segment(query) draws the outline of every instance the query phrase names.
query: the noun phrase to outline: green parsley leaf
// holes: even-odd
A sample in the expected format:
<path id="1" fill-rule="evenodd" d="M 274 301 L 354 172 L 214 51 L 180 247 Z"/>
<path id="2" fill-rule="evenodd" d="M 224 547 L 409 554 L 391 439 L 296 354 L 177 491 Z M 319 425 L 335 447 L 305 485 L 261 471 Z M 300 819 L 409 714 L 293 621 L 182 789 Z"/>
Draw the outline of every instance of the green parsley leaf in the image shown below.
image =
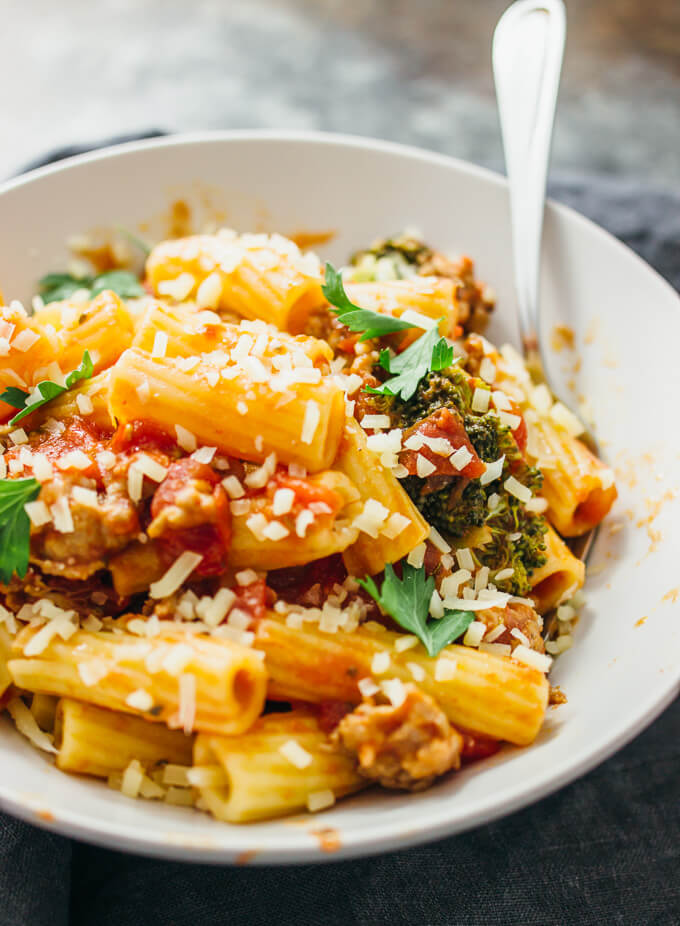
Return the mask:
<path id="1" fill-rule="evenodd" d="M 112 290 L 122 298 L 136 298 L 146 294 L 137 277 L 131 271 L 117 270 L 111 270 L 95 276 L 76 277 L 70 274 L 53 273 L 42 277 L 39 283 L 39 293 L 45 304 L 56 301 L 68 299 L 76 291 L 82 289 L 88 290 L 91 298 L 108 289 Z"/>
<path id="2" fill-rule="evenodd" d="M 39 284 L 39 294 L 45 304 L 56 301 L 61 301 L 67 299 L 75 292 L 80 289 L 90 289 L 93 282 L 93 277 L 87 276 L 78 278 L 70 274 L 60 273 L 50 273 L 40 279 Z"/>
<path id="3" fill-rule="evenodd" d="M 94 279 L 91 289 L 91 294 L 92 298 L 106 290 L 112 290 L 122 298 L 135 298 L 143 296 L 147 294 L 136 276 L 131 271 L 117 270 L 112 270 L 101 274 Z"/>
<path id="4" fill-rule="evenodd" d="M 402 568 L 402 579 L 397 577 L 391 564 L 386 564 L 384 581 L 380 590 L 371 576 L 358 582 L 400 627 L 410 631 L 418 637 L 425 647 L 430 657 L 436 657 L 442 649 L 460 636 L 475 619 L 474 615 L 471 611 L 445 610 L 443 618 L 437 619 L 428 619 L 430 602 L 435 586 L 434 576 L 427 576 L 424 567 L 416 568 L 404 562 Z"/>
<path id="5" fill-rule="evenodd" d="M 85 349 L 81 364 L 65 377 L 65 386 L 48 380 L 40 382 L 35 388 L 41 398 L 28 403 L 31 393 L 12 387 L 7 388 L 0 396 L 0 400 L 4 401 L 21 411 L 10 420 L 9 425 L 15 424 L 34 411 L 65 392 L 77 382 L 81 380 L 90 378 L 93 374 L 94 367 L 89 352 Z"/>
<path id="6" fill-rule="evenodd" d="M 41 485 L 36 479 L 32 478 L 0 479 L 0 581 L 7 584 L 15 572 L 22 579 L 28 570 L 30 539 L 30 521 L 24 509 L 25 504 L 36 499 L 40 492 Z"/>
<path id="7" fill-rule="evenodd" d="M 326 299 L 334 307 L 333 311 L 344 325 L 354 332 L 363 331 L 360 341 L 389 334 L 396 332 L 413 328 L 417 326 L 405 321 L 358 307 L 351 302 L 344 289 L 341 273 L 334 268 L 332 264 L 326 262 L 325 282 L 322 286 L 322 290 Z"/>
<path id="8" fill-rule="evenodd" d="M 430 371 L 438 371 L 449 367 L 453 362 L 453 348 L 449 346 L 445 338 L 439 337 L 438 320 L 433 322 L 433 327 L 429 329 L 400 354 L 392 357 L 387 350 L 381 351 L 379 363 L 391 374 L 395 374 L 378 388 L 367 387 L 366 391 L 370 393 L 391 396 L 399 395 L 406 402 L 414 395 L 421 379 Z"/>

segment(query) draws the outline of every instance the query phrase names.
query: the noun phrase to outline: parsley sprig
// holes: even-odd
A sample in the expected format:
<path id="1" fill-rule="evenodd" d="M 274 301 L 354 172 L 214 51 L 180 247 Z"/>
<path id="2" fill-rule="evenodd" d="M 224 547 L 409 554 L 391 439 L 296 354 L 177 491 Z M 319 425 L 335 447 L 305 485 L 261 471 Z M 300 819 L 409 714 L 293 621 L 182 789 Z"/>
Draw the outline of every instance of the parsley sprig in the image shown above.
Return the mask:
<path id="1" fill-rule="evenodd" d="M 391 376 L 378 388 L 367 387 L 365 391 L 374 394 L 390 396 L 400 395 L 404 401 L 408 401 L 415 393 L 421 379 L 430 371 L 439 371 L 449 367 L 453 362 L 453 349 L 444 338 L 440 338 L 436 324 L 402 352 L 392 357 L 388 349 L 381 350 L 379 363 Z"/>
<path id="2" fill-rule="evenodd" d="M 0 399 L 20 411 L 10 420 L 9 424 L 14 425 L 25 417 L 67 391 L 78 381 L 90 378 L 93 374 L 93 363 L 89 353 L 85 349 L 81 364 L 66 376 L 64 385 L 48 380 L 38 383 L 32 394 L 16 387 L 9 387 L 0 395 Z M 36 391 L 40 398 L 35 399 Z"/>
<path id="3" fill-rule="evenodd" d="M 79 277 L 66 273 L 50 273 L 40 279 L 39 284 L 39 294 L 45 304 L 56 301 L 68 299 L 75 291 L 83 289 L 88 290 L 91 298 L 106 290 L 112 290 L 123 298 L 134 298 L 146 295 L 145 291 L 135 274 L 129 271 L 121 270 L 110 270 L 95 276 L 85 276 Z"/>
<path id="4" fill-rule="evenodd" d="M 415 568 L 404 562 L 402 569 L 402 579 L 398 578 L 391 564 L 385 566 L 385 577 L 380 590 L 371 576 L 358 582 L 398 625 L 416 635 L 424 645 L 430 657 L 436 657 L 442 649 L 460 636 L 475 619 L 473 612 L 458 610 L 445 610 L 443 618 L 437 619 L 428 619 L 431 598 L 435 587 L 434 576 L 426 576 L 425 567 Z"/>
<path id="5" fill-rule="evenodd" d="M 41 487 L 36 478 L 27 478 L 5 479 L 0 480 L 0 581 L 8 584 L 14 572 L 22 579 L 28 570 L 30 539 L 30 521 L 24 509 L 25 504 L 36 499 Z"/>
<path id="6" fill-rule="evenodd" d="M 414 394 L 421 379 L 430 371 L 440 371 L 453 363 L 453 350 L 445 338 L 439 336 L 438 326 L 441 319 L 433 319 L 430 327 L 406 349 L 396 356 L 391 356 L 389 350 L 382 350 L 379 364 L 392 376 L 378 388 L 366 388 L 366 392 L 389 396 L 399 395 L 407 402 Z M 341 273 L 334 268 L 332 264 L 326 263 L 324 294 L 341 322 L 351 330 L 364 332 L 359 341 L 417 327 L 412 323 L 358 307 L 351 302 L 344 289 Z"/>
<path id="7" fill-rule="evenodd" d="M 325 284 L 321 287 L 325 297 L 333 307 L 332 311 L 336 314 L 341 322 L 353 332 L 363 332 L 360 341 L 417 327 L 414 324 L 383 314 L 358 307 L 351 302 L 345 291 L 342 279 L 342 274 L 327 261 L 325 271 Z"/>

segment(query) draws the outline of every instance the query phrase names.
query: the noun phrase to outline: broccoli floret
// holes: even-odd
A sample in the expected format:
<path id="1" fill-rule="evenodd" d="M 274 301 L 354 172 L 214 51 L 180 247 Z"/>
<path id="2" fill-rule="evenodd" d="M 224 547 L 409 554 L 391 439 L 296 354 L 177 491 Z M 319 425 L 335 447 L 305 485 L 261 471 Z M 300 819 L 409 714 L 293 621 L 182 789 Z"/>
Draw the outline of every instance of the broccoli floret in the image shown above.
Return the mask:
<path id="1" fill-rule="evenodd" d="M 519 501 L 511 496 L 505 496 L 494 511 L 489 516 L 486 522 L 491 531 L 491 540 L 476 551 L 477 558 L 482 565 L 486 565 L 494 572 L 510 567 L 514 570 L 513 576 L 502 585 L 503 589 L 520 596 L 526 596 L 531 589 L 530 578 L 534 571 L 545 564 L 545 534 L 547 530 L 547 523 L 544 517 L 526 511 Z M 517 540 L 510 540 L 515 534 L 521 534 Z"/>
<path id="2" fill-rule="evenodd" d="M 471 400 L 471 390 L 464 375 L 454 370 L 447 373 L 439 372 L 429 372 L 420 382 L 414 395 L 407 402 L 397 397 L 393 403 L 391 413 L 395 427 L 408 428 L 443 407 L 455 408 L 463 415 L 469 407 Z"/>
<path id="3" fill-rule="evenodd" d="M 487 463 L 496 461 L 500 457 L 499 446 L 502 436 L 499 432 L 503 430 L 497 417 L 489 413 L 479 416 L 469 414 L 464 416 L 464 427 L 471 442 L 480 459 Z"/>
<path id="4" fill-rule="evenodd" d="M 361 263 L 367 254 L 378 260 L 386 257 L 395 257 L 402 260 L 407 264 L 418 266 L 428 260 L 432 255 L 432 250 L 417 238 L 405 234 L 401 234 L 394 237 L 376 240 L 370 248 L 356 252 L 351 259 L 351 264 L 355 266 Z"/>
<path id="5" fill-rule="evenodd" d="M 457 410 L 462 416 L 466 432 L 480 459 L 489 464 L 504 456 L 505 461 L 501 477 L 482 487 L 478 479 L 467 483 L 461 493 L 460 479 L 453 477 L 441 488 L 432 492 L 424 492 L 428 482 L 416 476 L 407 477 L 402 484 L 424 517 L 441 532 L 455 540 L 465 536 L 472 528 L 487 527 L 491 535 L 489 542 L 476 548 L 475 554 L 480 564 L 488 566 L 494 572 L 511 566 L 514 571 L 512 578 L 502 584 L 502 589 L 524 597 L 529 592 L 531 574 L 546 562 L 544 536 L 548 525 L 543 517 L 527 511 L 522 503 L 503 488 L 503 483 L 511 474 L 536 495 L 542 487 L 542 476 L 539 470 L 526 464 L 509 427 L 501 425 L 498 415 L 473 413 L 471 409 L 472 391 L 463 372 L 453 370 L 446 373 L 430 373 L 421 381 L 415 394 L 408 402 L 393 399 L 390 412 L 394 426 L 408 428 L 444 406 Z M 500 498 L 490 511 L 487 500 L 493 495 Z M 519 534 L 517 541 L 509 538 Z"/>
<path id="6" fill-rule="evenodd" d="M 456 501 L 456 490 L 451 483 L 436 491 L 426 493 L 422 491 L 424 484 L 423 480 L 415 476 L 405 478 L 401 483 L 427 521 L 435 526 L 439 531 L 456 538 L 463 536 L 472 527 L 479 527 L 483 525 L 488 512 L 486 493 L 478 481 L 469 482 Z"/>

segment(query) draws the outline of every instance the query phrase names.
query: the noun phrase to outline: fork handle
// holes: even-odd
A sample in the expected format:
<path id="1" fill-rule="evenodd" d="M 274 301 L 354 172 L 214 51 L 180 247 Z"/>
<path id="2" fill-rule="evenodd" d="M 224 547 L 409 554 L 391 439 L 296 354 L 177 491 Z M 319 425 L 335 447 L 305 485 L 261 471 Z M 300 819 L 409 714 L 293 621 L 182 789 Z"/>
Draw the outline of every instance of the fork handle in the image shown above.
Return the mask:
<path id="1" fill-rule="evenodd" d="M 566 16 L 563 0 L 517 0 L 503 14 L 494 32 L 492 54 L 494 75 L 509 186 L 513 256 L 519 325 L 524 349 L 528 359 L 534 357 L 540 366 L 538 293 L 539 289 L 541 241 L 547 175 L 553 126 L 566 34 Z"/>

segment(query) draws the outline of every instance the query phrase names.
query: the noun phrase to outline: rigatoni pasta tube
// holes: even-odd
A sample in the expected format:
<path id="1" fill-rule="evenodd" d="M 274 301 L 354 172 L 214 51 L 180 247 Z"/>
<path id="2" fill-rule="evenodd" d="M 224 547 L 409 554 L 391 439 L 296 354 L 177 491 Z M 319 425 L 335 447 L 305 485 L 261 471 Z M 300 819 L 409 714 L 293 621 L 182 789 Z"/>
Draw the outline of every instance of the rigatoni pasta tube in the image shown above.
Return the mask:
<path id="1" fill-rule="evenodd" d="M 26 390 L 36 382 L 35 371 L 41 368 L 46 368 L 55 358 L 58 343 L 53 344 L 43 331 L 29 319 L 24 310 L 18 307 L 0 306 L 0 345 L 2 345 L 2 354 L 0 366 L 0 393 L 8 387 L 14 387 Z M 0 400 L 0 420 L 4 421 L 16 414 L 16 408 Z"/>
<path id="2" fill-rule="evenodd" d="M 532 463 L 539 466 L 543 475 L 542 495 L 548 503 L 547 516 L 561 534 L 568 537 L 579 536 L 599 524 L 608 513 L 617 496 L 612 471 L 587 448 L 582 442 L 554 424 L 544 416 L 534 416 L 527 414 L 528 439 L 527 454 Z"/>
<path id="3" fill-rule="evenodd" d="M 0 700 L 13 682 L 8 669 L 7 663 L 11 657 L 12 641 L 9 633 L 4 626 L 0 626 Z"/>
<path id="4" fill-rule="evenodd" d="M 327 471 L 306 478 L 311 490 L 317 487 L 327 490 L 333 497 L 337 497 L 340 506 L 337 512 L 315 514 L 312 523 L 304 525 L 304 529 L 297 530 L 298 520 L 295 514 L 276 516 L 272 513 L 270 500 L 264 495 L 253 496 L 235 503 L 245 509 L 237 514 L 232 508 L 232 538 L 229 557 L 231 566 L 272 569 L 301 565 L 343 551 L 357 539 L 358 531 L 351 523 L 351 519 L 360 509 L 360 493 L 347 476 L 339 472 Z M 274 540 L 254 524 L 258 514 L 265 515 L 268 525 L 273 518 L 289 533 L 285 536 Z"/>
<path id="5" fill-rule="evenodd" d="M 399 318 L 408 309 L 433 320 L 439 320 L 439 331 L 442 336 L 453 337 L 457 321 L 458 314 L 453 280 L 447 278 L 418 276 L 410 279 L 379 282 L 346 282 L 345 289 L 351 301 L 360 307 Z M 416 329 L 404 332 L 406 339 L 404 346 L 411 340 L 418 337 L 422 332 Z"/>
<path id="6" fill-rule="evenodd" d="M 200 235 L 162 242 L 153 249 L 146 263 L 147 277 L 157 295 L 172 295 L 176 288 L 167 284 L 183 275 L 184 286 L 182 298 L 196 298 L 199 303 L 207 307 L 235 312 L 247 319 L 261 319 L 283 330 L 301 331 L 309 310 L 323 303 L 320 263 L 311 255 L 304 258 L 295 243 L 278 235 L 238 235 L 226 230 L 214 235 Z"/>
<path id="7" fill-rule="evenodd" d="M 145 766 L 166 762 L 189 766 L 192 760 L 193 738 L 177 730 L 171 730 L 161 724 L 153 724 L 143 719 L 74 700 L 61 698 L 57 706 L 55 729 L 55 743 L 57 750 L 56 765 L 64 771 L 106 778 L 111 774 L 124 771 L 133 759 L 137 759 Z"/>
<path id="8" fill-rule="evenodd" d="M 151 303 L 141 318 L 137 321 L 132 346 L 150 354 L 154 351 L 159 333 L 165 336 L 163 357 L 191 357 L 220 350 L 229 355 L 240 342 L 244 334 L 251 338 L 254 346 L 255 339 L 262 338 L 256 355 L 271 364 L 272 358 L 280 354 L 299 352 L 305 355 L 313 365 L 327 369 L 327 365 L 333 358 L 333 353 L 328 343 L 320 339 L 303 335 L 294 336 L 274 329 L 260 322 L 240 322 L 236 324 L 217 320 L 213 312 L 199 310 L 189 305 L 169 306 L 159 303 Z"/>
<path id="9" fill-rule="evenodd" d="M 326 379 L 314 384 L 297 383 L 280 392 L 273 390 L 268 382 L 249 381 L 245 374 L 226 379 L 204 357 L 190 373 L 183 371 L 176 360 L 152 357 L 136 349 L 130 349 L 123 354 L 111 373 L 109 404 L 111 415 L 123 424 L 140 419 L 152 422 L 173 435 L 178 422 L 195 436 L 199 444 L 217 446 L 223 453 L 260 463 L 273 451 L 282 463 L 300 463 L 313 473 L 328 468 L 336 455 L 345 418 L 344 394 L 337 385 Z"/>
<path id="10" fill-rule="evenodd" d="M 115 423 L 109 413 L 108 404 L 109 370 L 106 370 L 88 379 L 81 381 L 76 385 L 45 405 L 37 409 L 31 416 L 31 427 L 35 428 L 49 417 L 64 421 L 68 421 L 75 416 L 83 416 L 94 425 L 105 430 L 111 430 L 115 429 Z"/>
<path id="11" fill-rule="evenodd" d="M 414 681 L 407 663 L 417 663 L 424 672 L 424 678 L 418 682 L 423 691 L 435 698 L 453 724 L 483 735 L 521 745 L 532 743 L 541 726 L 547 705 L 549 685 L 543 673 L 511 659 L 488 654 L 467 646 L 453 645 L 445 648 L 437 659 L 430 659 L 421 645 L 399 654 L 393 646 L 401 635 L 387 630 L 372 622 L 352 632 L 324 633 L 306 621 L 300 629 L 287 626 L 284 618 L 270 612 L 257 626 L 255 646 L 264 651 L 269 680 L 268 693 L 272 699 L 311 701 L 337 700 L 356 704 L 363 700 L 357 684 L 361 679 L 372 676 L 372 660 L 377 653 L 389 653 L 390 663 L 385 676 L 407 682 Z M 440 681 L 435 678 L 437 662 L 443 659 L 451 670 L 451 679 Z"/>
<path id="12" fill-rule="evenodd" d="M 357 774 L 353 760 L 332 745 L 312 714 L 296 710 L 289 713 L 280 713 L 264 716 L 246 733 L 237 737 L 219 737 L 202 734 L 197 737 L 194 752 L 194 776 L 203 801 L 217 819 L 231 823 L 241 823 L 280 816 L 305 809 L 308 797 L 316 792 L 330 791 L 338 798 L 364 787 L 367 783 Z M 293 742 L 293 760 L 299 753 L 299 763 L 286 757 L 286 745 Z M 202 779 L 206 782 L 202 787 L 198 782 Z"/>
<path id="13" fill-rule="evenodd" d="M 51 304 L 35 313 L 32 320 L 35 326 L 49 335 L 50 331 L 56 331 L 57 344 L 55 352 L 62 372 L 68 373 L 81 363 L 84 350 L 88 350 L 96 373 L 112 365 L 132 341 L 133 326 L 131 317 L 118 295 L 109 289 L 97 295 L 93 300 L 85 305 L 67 302 Z"/>
<path id="14" fill-rule="evenodd" d="M 15 685 L 26 690 L 58 695 L 141 716 L 150 721 L 163 722 L 172 728 L 230 734 L 244 732 L 261 712 L 265 699 L 266 673 L 256 653 L 231 641 L 182 633 L 145 639 L 124 633 L 78 631 L 66 641 L 54 637 L 42 652 L 30 656 L 30 643 L 37 631 L 26 627 L 15 639 L 14 650 L 18 655 L 7 664 Z"/>
<path id="15" fill-rule="evenodd" d="M 382 465 L 378 457 L 368 447 L 364 431 L 354 419 L 347 419 L 334 468 L 348 476 L 360 492 L 363 503 L 374 499 L 390 512 L 406 519 L 407 525 L 391 538 L 376 528 L 376 538 L 364 532 L 360 533 L 355 543 L 346 550 L 343 556 L 347 571 L 353 575 L 374 575 L 384 569 L 385 564 L 395 562 L 407 554 L 429 535 L 429 527 L 394 475 Z M 386 522 L 381 528 L 390 530 Z"/>
<path id="16" fill-rule="evenodd" d="M 585 578 L 585 565 L 583 561 L 575 557 L 555 531 L 549 526 L 545 538 L 546 547 L 545 554 L 547 560 L 545 564 L 534 571 L 531 577 L 531 597 L 535 600 L 536 610 L 543 615 L 571 596 L 583 586 Z"/>

